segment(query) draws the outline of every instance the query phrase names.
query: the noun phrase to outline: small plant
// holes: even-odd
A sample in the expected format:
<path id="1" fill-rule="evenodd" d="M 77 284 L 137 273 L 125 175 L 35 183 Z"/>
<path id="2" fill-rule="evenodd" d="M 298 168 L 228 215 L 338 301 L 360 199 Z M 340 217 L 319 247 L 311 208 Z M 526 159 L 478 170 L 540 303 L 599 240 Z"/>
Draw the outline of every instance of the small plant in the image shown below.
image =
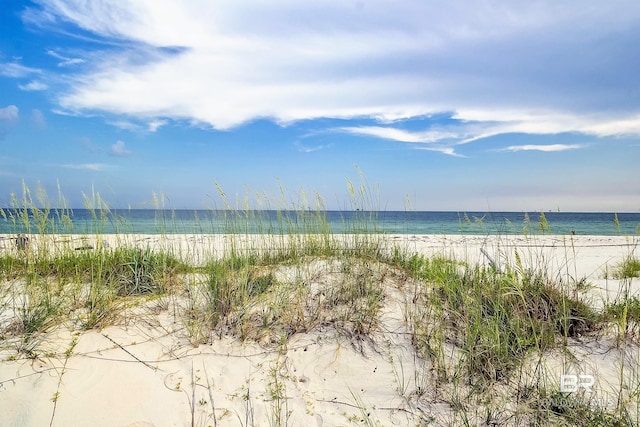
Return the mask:
<path id="1" fill-rule="evenodd" d="M 153 292 L 161 293 L 165 290 L 164 285 L 175 272 L 180 264 L 175 258 L 165 254 L 152 252 L 149 248 L 144 250 L 135 248 L 120 248 L 106 254 L 105 267 L 103 274 L 107 283 L 114 286 L 119 296 L 127 296 L 143 294 Z"/>
<path id="2" fill-rule="evenodd" d="M 353 406 L 357 408 L 360 413 L 359 417 L 355 415 L 348 417 L 348 421 L 355 421 L 366 426 L 371 427 L 375 427 L 376 423 L 373 418 L 371 412 L 365 404 L 360 394 L 356 393 L 350 387 L 349 390 L 354 402 Z"/>
<path id="3" fill-rule="evenodd" d="M 105 285 L 101 280 L 97 282 L 92 282 L 89 286 L 89 290 L 84 305 L 84 310 L 80 314 L 80 323 L 84 329 L 102 328 L 112 323 L 115 319 L 119 310 L 119 305 L 116 299 L 117 295 L 113 288 Z"/>
<path id="4" fill-rule="evenodd" d="M 267 385 L 267 391 L 271 404 L 270 413 L 271 411 L 270 425 L 275 427 L 288 426 L 291 413 L 288 408 L 286 385 L 285 386 L 283 375 L 284 363 L 281 361 L 279 356 L 270 370 L 270 380 Z"/>
<path id="5" fill-rule="evenodd" d="M 43 335 L 55 326 L 57 318 L 61 311 L 62 299 L 46 281 L 35 276 L 29 276 L 26 281 L 22 295 L 18 296 L 14 309 L 15 316 L 14 320 L 5 330 L 2 334 L 19 338 L 17 350 L 31 357 L 35 357 L 35 350 Z"/>
<path id="6" fill-rule="evenodd" d="M 25 273 L 27 269 L 28 261 L 26 257 L 18 257 L 11 255 L 2 255 L 0 258 L 0 280 L 4 280 L 11 279 L 15 278 Z"/>
<path id="7" fill-rule="evenodd" d="M 607 304 L 604 309 L 604 318 L 612 320 L 618 325 L 621 334 L 625 337 L 631 338 L 636 340 L 640 339 L 640 298 L 633 296 L 618 302 Z"/>
<path id="8" fill-rule="evenodd" d="M 377 326 L 377 315 L 382 305 L 384 298 L 384 291 L 380 283 L 379 277 L 368 262 L 363 262 L 358 259 L 348 258 L 342 262 L 344 275 L 337 285 L 328 291 L 328 297 L 323 304 L 328 314 L 328 320 L 332 320 L 339 329 L 357 338 L 367 337 Z"/>
<path id="9" fill-rule="evenodd" d="M 69 346 L 65 351 L 64 355 L 65 357 L 62 369 L 59 373 L 59 378 L 56 391 L 52 397 L 53 407 L 50 423 L 52 426 L 54 420 L 57 407 L 60 395 L 60 391 L 62 383 L 62 378 L 66 372 L 66 368 L 70 357 L 72 356 L 74 348 L 77 344 L 79 336 L 75 335 L 72 340 Z"/>
<path id="10" fill-rule="evenodd" d="M 629 278 L 640 277 L 640 259 L 632 256 L 629 256 L 616 266 L 614 268 L 612 276 L 615 279 L 622 279 Z"/>

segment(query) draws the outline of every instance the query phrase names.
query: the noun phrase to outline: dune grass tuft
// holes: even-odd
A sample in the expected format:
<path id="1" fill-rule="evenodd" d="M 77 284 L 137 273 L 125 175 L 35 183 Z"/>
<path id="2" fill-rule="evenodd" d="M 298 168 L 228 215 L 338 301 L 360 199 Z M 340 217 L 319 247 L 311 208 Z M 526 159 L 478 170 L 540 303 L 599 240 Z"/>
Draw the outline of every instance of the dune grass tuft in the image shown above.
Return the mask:
<path id="1" fill-rule="evenodd" d="M 618 279 L 631 278 L 636 277 L 636 278 L 640 277 L 640 259 L 632 256 L 628 256 L 628 257 L 615 267 L 613 273 L 613 278 Z"/>
<path id="2" fill-rule="evenodd" d="M 529 272 L 521 274 L 512 269 L 501 275 L 493 269 L 478 266 L 461 270 L 454 262 L 441 259 L 428 260 L 415 257 L 408 262 L 412 272 L 425 281 L 416 298 L 417 302 L 413 317 L 414 341 L 420 353 L 431 358 L 441 357 L 444 337 L 458 348 L 462 355 L 460 368 L 464 369 L 469 382 L 484 381 L 495 381 L 507 379 L 530 351 L 543 352 L 557 346 L 557 337 L 577 337 L 595 331 L 599 326 L 599 314 L 583 302 L 565 294 L 541 273 Z"/>

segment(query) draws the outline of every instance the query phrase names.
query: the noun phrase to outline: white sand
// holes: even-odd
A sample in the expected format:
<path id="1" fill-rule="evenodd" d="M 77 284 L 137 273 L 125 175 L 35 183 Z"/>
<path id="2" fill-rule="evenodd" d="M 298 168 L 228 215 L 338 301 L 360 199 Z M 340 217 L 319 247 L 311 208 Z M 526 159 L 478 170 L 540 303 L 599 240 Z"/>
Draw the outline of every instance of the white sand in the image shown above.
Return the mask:
<path id="1" fill-rule="evenodd" d="M 261 346 L 251 341 L 243 342 L 228 336 L 216 337 L 208 344 L 193 347 L 174 300 L 151 301 L 128 312 L 118 324 L 98 330 L 72 332 L 69 323 L 50 332 L 37 349 L 38 357 L 30 361 L 9 346 L 0 346 L 0 426 L 203 426 L 272 425 L 279 410 L 290 426 L 358 425 L 365 414 L 380 425 L 415 425 L 433 416 L 435 426 L 451 422 L 451 407 L 438 398 L 438 391 L 413 352 L 403 311 L 411 301 L 401 289 L 388 286 L 379 329 L 373 336 L 375 345 L 358 346 L 328 328 L 290 337 L 285 347 Z M 621 282 L 606 277 L 606 272 L 629 255 L 638 256 L 638 238 L 596 236 L 495 236 L 389 235 L 384 238 L 388 245 L 397 244 L 412 252 L 428 255 L 441 255 L 484 265 L 492 262 L 500 269 L 515 263 L 515 249 L 526 266 L 539 266 L 559 281 L 585 280 L 594 286 L 587 293 L 594 306 L 617 296 Z M 93 246 L 104 244 L 157 248 L 173 248 L 175 254 L 195 262 L 221 256 L 235 238 L 219 235 L 143 235 L 105 236 L 53 236 L 46 242 L 32 236 L 30 249 Z M 619 362 L 625 358 L 631 361 L 628 369 L 638 369 L 637 347 L 623 355 L 605 338 L 598 342 L 572 343 L 585 364 L 577 363 L 583 373 L 591 372 L 598 376 L 598 391 L 609 400 L 608 390 L 619 386 Z M 243 236 L 235 239 L 243 249 L 262 247 L 259 236 Z M 561 355 L 549 362 L 550 369 L 559 375 L 565 367 Z M 0 251 L 15 253 L 14 244 L 5 236 L 0 236 Z M 78 341 L 69 358 L 64 355 L 75 335 Z M 639 280 L 633 279 L 631 292 L 637 294 Z M 423 398 L 417 399 L 417 390 L 426 390 Z"/>

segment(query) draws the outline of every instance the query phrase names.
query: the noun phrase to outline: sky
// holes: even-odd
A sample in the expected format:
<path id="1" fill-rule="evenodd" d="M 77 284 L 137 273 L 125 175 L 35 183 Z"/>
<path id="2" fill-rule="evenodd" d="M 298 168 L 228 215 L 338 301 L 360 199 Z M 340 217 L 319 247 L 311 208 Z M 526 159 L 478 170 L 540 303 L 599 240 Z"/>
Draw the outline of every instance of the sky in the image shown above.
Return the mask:
<path id="1" fill-rule="evenodd" d="M 348 183 L 366 188 L 363 207 L 381 210 L 525 211 L 640 211 L 640 3 L 636 0 L 538 0 L 534 1 L 402 0 L 241 1 L 233 0 L 5 0 L 0 11 L 0 206 L 9 206 L 12 193 L 21 196 L 25 184 L 34 196 L 40 186 L 55 206 L 60 191 L 69 207 L 83 207 L 84 200 L 98 194 L 113 208 L 223 208 L 222 191 L 231 206 L 280 207 L 282 192 L 292 208 L 322 198 L 325 209 L 353 208 Z"/>

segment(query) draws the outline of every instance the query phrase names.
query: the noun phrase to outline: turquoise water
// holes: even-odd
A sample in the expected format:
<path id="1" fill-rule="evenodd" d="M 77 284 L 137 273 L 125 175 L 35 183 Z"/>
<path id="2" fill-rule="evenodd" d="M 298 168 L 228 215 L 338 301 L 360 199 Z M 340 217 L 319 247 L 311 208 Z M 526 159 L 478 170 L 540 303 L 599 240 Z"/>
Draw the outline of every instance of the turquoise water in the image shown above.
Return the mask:
<path id="1" fill-rule="evenodd" d="M 607 213 L 533 212 L 458 212 L 368 211 L 229 211 L 203 210 L 114 210 L 106 212 L 94 212 L 84 209 L 61 212 L 50 211 L 46 221 L 29 211 L 29 225 L 25 225 L 17 213 L 5 208 L 5 218 L 0 217 L 0 234 L 25 233 L 100 233 L 109 234 L 118 233 L 171 234 L 194 233 L 198 234 L 221 233 L 309 233 L 322 232 L 343 233 L 360 232 L 406 234 L 536 234 L 570 234 L 574 232 L 578 235 L 639 235 L 640 213 Z"/>

